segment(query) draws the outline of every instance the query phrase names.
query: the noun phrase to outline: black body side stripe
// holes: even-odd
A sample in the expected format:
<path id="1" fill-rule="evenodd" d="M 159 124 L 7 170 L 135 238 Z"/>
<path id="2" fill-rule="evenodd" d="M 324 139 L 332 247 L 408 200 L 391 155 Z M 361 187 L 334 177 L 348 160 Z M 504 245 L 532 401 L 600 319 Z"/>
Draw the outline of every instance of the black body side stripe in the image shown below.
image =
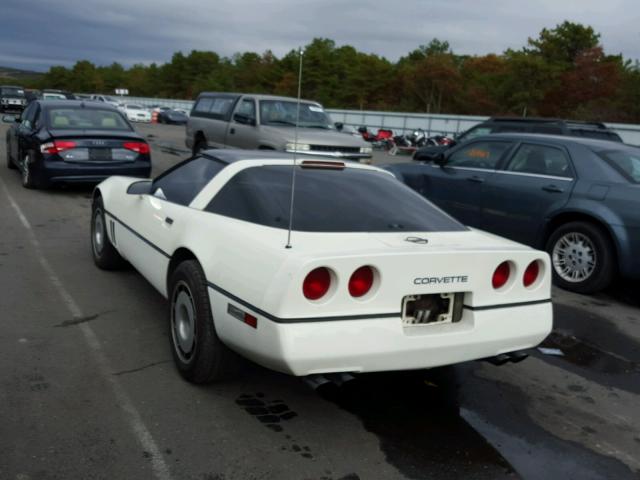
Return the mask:
<path id="1" fill-rule="evenodd" d="M 552 299 L 544 299 L 535 301 L 512 303 L 491 305 L 485 306 L 472 306 L 464 305 L 464 308 L 469 310 L 476 311 L 480 311 L 497 309 L 518 307 L 535 305 L 540 304 L 551 303 Z"/>
<path id="2" fill-rule="evenodd" d="M 359 315 L 318 317 L 286 318 L 280 318 L 256 307 L 211 282 L 207 281 L 208 287 L 251 310 L 261 316 L 277 323 L 301 323 L 330 321 L 349 320 L 358 320 L 388 318 L 400 318 L 403 312 Z M 464 308 L 473 311 L 480 311 L 533 305 L 546 303 L 550 303 L 552 299 L 544 299 L 535 301 L 515 303 L 511 303 L 476 307 L 464 305 Z M 136 231 L 123 222 L 117 217 L 105 209 L 105 213 L 145 243 L 170 260 L 171 256 Z"/>
<path id="3" fill-rule="evenodd" d="M 280 318 L 262 310 L 245 301 L 216 285 L 207 281 L 208 286 L 212 289 L 258 314 L 276 323 L 296 323 L 319 322 L 327 321 L 348 320 L 381 319 L 379 318 L 400 318 L 401 312 L 375 314 L 340 316 L 313 317 L 291 318 Z"/>
<path id="4" fill-rule="evenodd" d="M 167 258 L 171 258 L 171 255 L 170 255 L 151 242 L 136 231 L 127 225 L 123 222 L 117 217 L 110 212 L 105 209 L 105 214 L 109 215 L 112 218 L 129 231 L 148 245 L 161 254 Z"/>

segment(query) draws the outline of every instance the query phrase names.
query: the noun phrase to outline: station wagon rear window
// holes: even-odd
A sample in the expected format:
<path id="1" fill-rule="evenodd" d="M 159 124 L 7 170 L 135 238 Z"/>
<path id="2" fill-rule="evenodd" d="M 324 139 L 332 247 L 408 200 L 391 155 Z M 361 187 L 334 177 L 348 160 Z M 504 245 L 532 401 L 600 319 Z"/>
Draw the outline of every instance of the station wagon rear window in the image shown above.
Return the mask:
<path id="1" fill-rule="evenodd" d="M 130 126 L 124 119 L 119 112 L 110 110 L 85 108 L 53 108 L 45 111 L 48 127 L 52 129 L 66 129 L 73 130 L 77 129 L 88 130 L 131 130 Z"/>
<path id="2" fill-rule="evenodd" d="M 348 168 L 338 170 L 297 168 L 296 177 L 293 229 L 297 231 L 318 232 L 388 232 L 397 231 L 416 232 L 439 231 L 462 231 L 466 228 L 415 192 L 386 173 Z M 248 168 L 239 172 L 219 191 L 206 208 L 210 212 L 270 227 L 287 229 L 289 224 L 292 166 L 262 166 Z"/>

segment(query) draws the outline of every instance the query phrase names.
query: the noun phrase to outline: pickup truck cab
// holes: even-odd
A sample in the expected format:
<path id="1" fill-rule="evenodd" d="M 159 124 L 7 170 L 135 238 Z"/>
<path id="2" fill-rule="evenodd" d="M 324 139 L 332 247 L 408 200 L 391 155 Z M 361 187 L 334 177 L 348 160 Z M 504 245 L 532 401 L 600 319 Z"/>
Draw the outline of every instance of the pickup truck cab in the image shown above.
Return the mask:
<path id="1" fill-rule="evenodd" d="M 229 148 L 275 150 L 301 154 L 355 160 L 370 164 L 372 152 L 370 145 L 356 137 L 338 132 L 328 115 L 319 103 L 306 100 L 300 101 L 299 125 L 296 143 L 295 132 L 297 109 L 297 102 L 296 98 L 249 94 L 204 92 L 198 96 L 191 112 L 186 129 L 186 145 L 195 153 L 208 148 Z"/>

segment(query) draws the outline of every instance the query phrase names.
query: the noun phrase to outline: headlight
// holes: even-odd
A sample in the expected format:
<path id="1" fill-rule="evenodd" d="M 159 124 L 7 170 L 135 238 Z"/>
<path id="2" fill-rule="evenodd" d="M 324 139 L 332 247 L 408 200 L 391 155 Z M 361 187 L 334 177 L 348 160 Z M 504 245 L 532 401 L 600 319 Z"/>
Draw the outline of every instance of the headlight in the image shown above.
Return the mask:
<path id="1" fill-rule="evenodd" d="M 360 153 L 367 154 L 372 154 L 372 147 L 361 147 L 360 149 Z"/>
<path id="2" fill-rule="evenodd" d="M 292 142 L 286 144 L 286 150 L 289 151 L 307 151 L 311 150 L 311 148 L 309 144 L 294 143 Z"/>

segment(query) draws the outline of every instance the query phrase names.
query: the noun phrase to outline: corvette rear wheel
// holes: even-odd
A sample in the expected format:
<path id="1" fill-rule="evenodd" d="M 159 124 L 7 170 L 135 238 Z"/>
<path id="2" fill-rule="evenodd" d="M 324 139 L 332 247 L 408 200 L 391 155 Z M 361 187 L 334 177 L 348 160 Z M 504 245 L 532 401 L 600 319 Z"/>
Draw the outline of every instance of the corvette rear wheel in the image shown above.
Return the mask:
<path id="1" fill-rule="evenodd" d="M 171 275 L 169 284 L 170 304 L 169 318 L 171 347 L 176 366 L 183 377 L 192 383 L 203 384 L 231 378 L 238 374 L 240 362 L 239 357 L 224 345 L 217 335 L 210 305 L 205 277 L 200 264 L 194 260 L 187 260 L 178 265 Z"/>
<path id="2" fill-rule="evenodd" d="M 596 225 L 586 222 L 577 221 L 568 223 L 557 228 L 551 235 L 547 244 L 547 250 L 551 258 L 554 282 L 562 288 L 579 293 L 589 294 L 599 291 L 607 287 L 613 279 L 616 270 L 614 246 L 605 231 Z"/>
<path id="3" fill-rule="evenodd" d="M 106 270 L 115 270 L 123 268 L 126 264 L 125 260 L 121 257 L 119 253 L 112 244 L 107 234 L 107 226 L 102 198 L 98 197 L 93 203 L 91 229 L 91 243 L 94 262 L 99 268 Z"/>

